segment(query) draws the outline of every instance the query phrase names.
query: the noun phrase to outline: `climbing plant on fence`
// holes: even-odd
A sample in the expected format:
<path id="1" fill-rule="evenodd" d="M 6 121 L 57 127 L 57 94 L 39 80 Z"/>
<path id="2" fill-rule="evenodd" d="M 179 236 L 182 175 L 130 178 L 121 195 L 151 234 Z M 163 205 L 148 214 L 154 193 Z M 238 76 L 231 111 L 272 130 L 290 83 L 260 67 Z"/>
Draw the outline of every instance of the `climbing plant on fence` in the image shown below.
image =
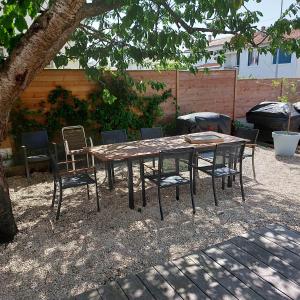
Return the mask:
<path id="1" fill-rule="evenodd" d="M 97 133 L 101 130 L 110 130 L 123 128 L 127 129 L 130 137 L 135 137 L 138 130 L 142 127 L 152 127 L 154 124 L 163 114 L 160 104 L 172 97 L 171 90 L 167 90 L 164 83 L 154 81 L 142 82 L 133 82 L 131 78 L 118 75 L 111 73 L 105 73 L 98 82 L 97 87 L 89 95 L 86 99 L 80 99 L 67 90 L 60 86 L 58 86 L 50 92 L 47 99 L 40 102 L 38 111 L 34 111 L 27 109 L 20 101 L 11 114 L 11 132 L 15 138 L 20 137 L 22 132 L 46 128 L 50 137 L 58 135 L 62 127 L 81 124 L 91 133 Z M 150 88 L 155 92 L 151 95 L 146 95 L 147 88 Z"/>

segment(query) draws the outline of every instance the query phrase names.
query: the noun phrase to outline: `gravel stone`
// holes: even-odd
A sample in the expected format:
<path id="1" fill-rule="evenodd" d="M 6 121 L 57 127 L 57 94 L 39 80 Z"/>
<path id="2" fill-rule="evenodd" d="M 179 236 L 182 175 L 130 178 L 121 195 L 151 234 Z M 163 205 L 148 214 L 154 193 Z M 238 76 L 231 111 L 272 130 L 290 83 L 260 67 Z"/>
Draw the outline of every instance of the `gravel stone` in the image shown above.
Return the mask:
<path id="1" fill-rule="evenodd" d="M 156 188 L 150 184 L 147 185 L 147 207 L 142 207 L 138 167 L 134 169 L 135 179 L 135 196 L 136 210 L 128 209 L 126 173 L 126 168 L 117 170 L 116 187 L 111 193 L 108 189 L 103 170 L 98 171 L 101 193 L 101 213 L 96 212 L 95 192 L 91 186 L 91 199 L 88 201 L 85 188 L 65 190 L 63 200 L 60 220 L 55 222 L 55 211 L 50 208 L 53 186 L 51 174 L 43 173 L 34 173 L 29 186 L 25 177 L 9 177 L 10 192 L 13 203 L 13 208 L 19 230 L 14 242 L 7 245 L 0 245 L 0 299 L 57 299 L 76 295 L 131 273 L 137 273 L 151 266 L 186 255 L 244 233 L 254 228 L 273 223 L 279 223 L 300 231 L 300 155 L 290 158 L 276 158 L 273 149 L 258 147 L 256 155 L 257 183 L 253 179 L 250 159 L 244 162 L 246 203 L 242 202 L 238 180 L 232 187 L 221 191 L 221 182 L 217 184 L 220 207 L 215 208 L 210 177 L 201 174 L 197 181 L 196 214 L 192 214 L 188 187 L 182 187 L 179 201 L 175 201 L 175 189 L 164 189 L 162 193 L 162 203 L 165 217 L 165 221 L 160 221 Z"/>

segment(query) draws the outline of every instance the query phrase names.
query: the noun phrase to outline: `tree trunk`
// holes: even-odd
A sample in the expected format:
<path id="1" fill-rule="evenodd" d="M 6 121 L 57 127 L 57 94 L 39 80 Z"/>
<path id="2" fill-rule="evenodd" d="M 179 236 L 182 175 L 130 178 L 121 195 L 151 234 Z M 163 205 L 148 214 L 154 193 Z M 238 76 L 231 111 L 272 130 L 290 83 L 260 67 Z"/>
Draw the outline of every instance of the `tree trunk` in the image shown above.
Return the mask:
<path id="1" fill-rule="evenodd" d="M 14 237 L 17 232 L 17 227 L 14 218 L 12 210 L 11 201 L 10 199 L 8 185 L 5 176 L 4 172 L 4 168 L 1 157 L 0 158 L 0 242 L 5 243 L 12 241 Z"/>
<path id="2" fill-rule="evenodd" d="M 0 144 L 7 137 L 7 129 L 10 111 L 15 101 L 32 80 L 55 56 L 67 41 L 80 22 L 80 18 L 78 16 L 78 12 L 85 2 L 85 0 L 58 0 L 51 8 L 36 19 L 24 36 L 17 47 L 16 47 L 0 70 Z M 14 219 L 7 181 L 6 182 L 3 165 L 0 161 L 0 243 L 12 241 L 17 231 L 17 227 Z"/>
<path id="3" fill-rule="evenodd" d="M 111 10 L 122 6 L 127 1 L 121 0 L 109 4 L 102 0 L 94 0 L 93 3 L 86 3 L 86 0 L 56 0 L 49 9 L 42 13 L 33 23 L 9 56 L 0 69 L 0 145 L 7 136 L 7 129 L 10 111 L 15 101 L 21 93 L 30 83 L 34 78 L 55 56 L 65 44 L 83 19 L 94 16 L 103 14 Z M 13 216 L 7 183 L 5 179 L 3 167 L 1 163 L 0 170 L 0 243 L 3 242 L 11 241 L 16 233 L 17 229 Z"/>

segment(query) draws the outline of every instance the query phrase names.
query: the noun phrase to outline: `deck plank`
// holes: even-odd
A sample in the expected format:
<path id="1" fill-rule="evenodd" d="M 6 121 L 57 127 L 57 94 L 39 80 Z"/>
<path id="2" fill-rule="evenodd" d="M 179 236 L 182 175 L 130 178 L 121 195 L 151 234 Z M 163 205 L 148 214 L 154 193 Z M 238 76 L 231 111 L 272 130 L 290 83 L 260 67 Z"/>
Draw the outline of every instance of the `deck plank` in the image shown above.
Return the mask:
<path id="1" fill-rule="evenodd" d="M 300 263 L 299 256 L 290 251 L 283 247 L 267 239 L 260 235 L 253 232 L 241 236 L 246 238 L 250 241 L 255 243 L 271 253 L 276 256 L 280 258 L 296 268 L 296 269 L 300 270 Z"/>
<path id="2" fill-rule="evenodd" d="M 229 255 L 219 248 L 213 247 L 204 251 L 206 254 L 226 269 L 236 277 L 238 278 L 248 286 L 252 288 L 253 290 L 264 298 L 273 300 L 288 299 L 287 297 L 275 288 L 270 284 L 246 267 L 234 259 Z"/>
<path id="3" fill-rule="evenodd" d="M 277 224 L 270 224 L 272 225 L 267 225 L 266 227 L 271 230 L 283 236 L 289 240 L 290 240 L 299 244 L 300 244 L 300 233 Z"/>
<path id="4" fill-rule="evenodd" d="M 100 295 L 102 300 L 118 299 L 123 300 L 128 299 L 123 291 L 120 287 L 116 282 L 112 282 L 108 284 L 100 287 L 99 289 L 98 287 L 98 291 Z"/>
<path id="5" fill-rule="evenodd" d="M 160 273 L 158 273 L 156 269 L 152 267 L 153 268 L 150 268 L 144 272 L 137 274 L 137 275 L 143 283 L 148 289 L 155 298 L 158 299 L 164 300 L 165 299 L 174 299 L 176 300 L 183 299 L 166 280 L 162 277 Z"/>
<path id="6" fill-rule="evenodd" d="M 206 294 L 212 299 L 237 299 L 232 294 L 221 285 L 212 277 L 199 265 L 192 260 L 186 258 L 182 258 L 173 262 L 178 268 Z"/>
<path id="7" fill-rule="evenodd" d="M 256 274 L 272 285 L 278 290 L 286 295 L 292 299 L 300 299 L 300 287 L 295 283 L 289 280 L 288 279 L 266 264 L 258 260 L 254 257 L 241 249 L 237 246 L 229 242 L 225 242 L 217 246 L 224 251 L 240 263 L 247 267 Z"/>
<path id="8" fill-rule="evenodd" d="M 117 299 L 144 300 L 158 299 L 163 300 L 173 299 L 178 300 L 187 299 L 191 300 L 206 299 L 222 299 L 256 300 L 269 299 L 276 300 L 287 299 L 300 300 L 300 233 L 276 224 L 263 228 L 255 229 L 251 232 L 216 245 L 204 250 L 199 249 L 197 252 L 164 264 L 155 266 L 135 275 L 129 276 L 74 297 L 71 299 L 94 300 L 113 300 Z"/>
<path id="9" fill-rule="evenodd" d="M 242 237 L 235 237 L 229 241 L 258 259 L 271 267 L 276 270 L 287 278 L 291 280 L 300 285 L 300 271 L 278 257 L 269 252 L 263 248 L 252 242 Z"/>
<path id="10" fill-rule="evenodd" d="M 210 298 L 200 289 L 188 278 L 173 264 L 170 262 L 166 263 L 166 264 L 153 267 L 169 282 L 169 283 L 176 291 L 182 298 L 187 299 L 193 300 L 200 299 L 204 299 L 206 300 Z"/>
<path id="11" fill-rule="evenodd" d="M 220 265 L 218 264 L 212 259 L 202 252 L 188 256 L 186 258 L 190 259 L 202 267 L 210 276 L 214 278 L 225 288 L 232 294 L 236 297 L 241 300 L 253 300 L 255 299 L 260 300 L 264 299 L 261 296 L 254 292 L 251 288 L 246 285 L 236 277 L 234 276 Z"/>
<path id="12" fill-rule="evenodd" d="M 155 299 L 149 291 L 142 283 L 139 278 L 135 275 L 129 275 L 128 277 L 117 280 L 117 282 L 121 288 L 130 300 L 138 300 L 136 299 L 145 300 L 150 300 Z"/>
<path id="13" fill-rule="evenodd" d="M 300 244 L 296 243 L 293 239 L 289 239 L 267 228 L 262 228 L 258 229 L 254 229 L 254 233 L 255 232 L 260 235 L 281 246 L 287 249 L 295 254 L 299 256 L 299 260 L 300 258 Z"/>

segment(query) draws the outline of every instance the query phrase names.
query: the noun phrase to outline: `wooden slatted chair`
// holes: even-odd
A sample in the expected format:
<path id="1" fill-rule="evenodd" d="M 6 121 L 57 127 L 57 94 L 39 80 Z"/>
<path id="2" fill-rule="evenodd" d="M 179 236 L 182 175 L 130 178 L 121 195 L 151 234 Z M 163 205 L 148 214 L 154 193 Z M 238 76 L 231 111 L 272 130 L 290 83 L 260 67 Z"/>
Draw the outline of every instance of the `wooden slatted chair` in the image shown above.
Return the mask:
<path id="1" fill-rule="evenodd" d="M 85 150 L 86 147 L 92 147 L 93 145 L 92 137 L 86 138 L 84 127 L 80 125 L 76 125 L 78 126 L 73 126 L 63 127 L 62 130 L 62 134 L 64 146 L 66 157 L 66 161 L 70 160 L 75 161 L 75 156 L 78 155 L 86 155 L 87 162 L 89 167 L 90 162 L 89 155 Z M 94 166 L 94 156 L 91 157 L 92 162 L 92 166 Z M 74 170 L 76 168 L 75 163 L 75 162 L 71 164 Z"/>

